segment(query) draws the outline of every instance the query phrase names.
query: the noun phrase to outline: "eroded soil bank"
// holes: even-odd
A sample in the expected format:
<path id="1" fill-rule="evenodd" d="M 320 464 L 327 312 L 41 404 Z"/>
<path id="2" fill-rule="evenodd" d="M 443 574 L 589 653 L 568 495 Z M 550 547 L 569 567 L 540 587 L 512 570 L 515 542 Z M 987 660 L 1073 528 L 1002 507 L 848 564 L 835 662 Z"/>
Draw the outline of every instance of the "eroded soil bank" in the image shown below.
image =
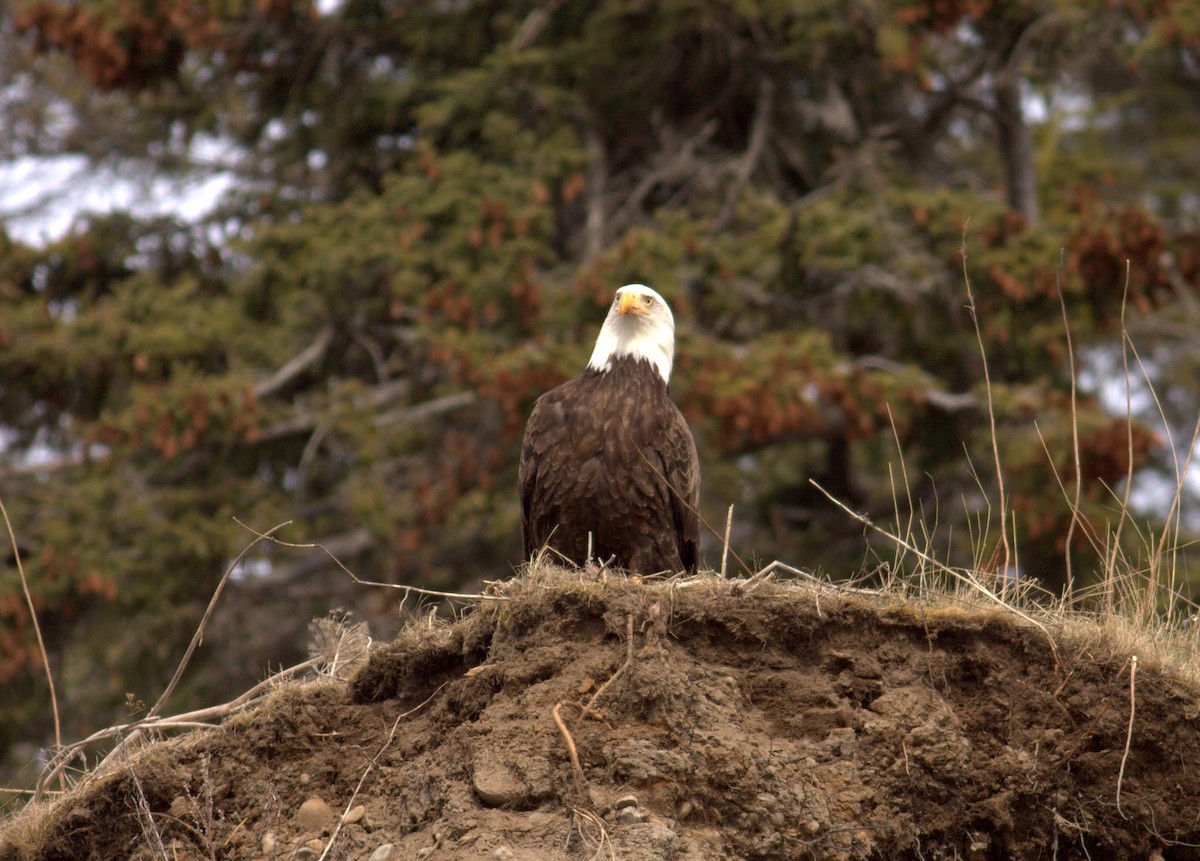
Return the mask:
<path id="1" fill-rule="evenodd" d="M 1101 646 L 1058 638 L 1055 652 L 1046 633 L 1003 612 L 840 594 L 813 586 L 764 583 L 753 589 L 716 579 L 673 584 L 607 579 L 601 583 L 549 569 L 495 587 L 497 597 L 458 623 L 407 630 L 395 643 L 377 646 L 355 678 L 281 687 L 256 709 L 209 730 L 158 743 L 44 810 L 18 818 L 0 832 L 0 859 L 374 859 L 775 859 L 1200 859 L 1200 695 L 1147 665 L 1137 671 L 1132 729 L 1129 662 Z"/>

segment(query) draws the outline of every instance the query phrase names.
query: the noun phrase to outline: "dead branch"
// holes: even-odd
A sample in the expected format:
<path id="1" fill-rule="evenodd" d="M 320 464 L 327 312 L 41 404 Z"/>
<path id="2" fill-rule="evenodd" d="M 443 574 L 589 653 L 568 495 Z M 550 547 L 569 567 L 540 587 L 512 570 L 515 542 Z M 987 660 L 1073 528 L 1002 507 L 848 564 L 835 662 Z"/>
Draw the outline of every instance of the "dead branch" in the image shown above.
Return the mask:
<path id="1" fill-rule="evenodd" d="M 759 92 L 746 151 L 738 164 L 734 181 L 722 205 L 721 209 L 708 230 L 709 237 L 714 237 L 726 228 L 734 213 L 738 200 L 761 158 L 768 138 L 775 89 L 773 80 L 766 74 L 759 80 Z"/>
<path id="2" fill-rule="evenodd" d="M 591 113 L 586 104 L 580 102 L 579 113 L 585 147 L 588 156 L 587 179 L 585 190 L 587 197 L 587 215 L 585 227 L 585 241 L 584 260 L 592 260 L 600 255 L 604 247 L 606 214 L 604 197 L 607 185 L 607 164 L 604 143 L 596 127 Z"/>
<path id="3" fill-rule="evenodd" d="M 401 590 L 408 594 L 416 594 L 433 597 L 467 600 L 484 600 L 507 601 L 507 597 L 495 595 L 434 591 L 406 584 L 388 583 L 361 579 L 352 571 L 324 544 L 315 542 L 307 543 L 285 542 L 268 534 L 261 534 L 235 518 L 239 525 L 256 535 L 280 546 L 297 549 L 318 549 L 325 553 L 328 558 L 357 584 L 361 585 Z"/>
<path id="4" fill-rule="evenodd" d="M 146 717 L 151 718 L 157 715 L 166 701 L 174 691 L 187 665 L 203 637 L 204 631 L 224 587 L 243 559 L 260 541 L 268 539 L 275 532 L 290 524 L 293 521 L 285 521 L 273 527 L 265 533 L 259 535 L 246 546 L 242 550 L 228 567 L 215 589 L 203 616 L 175 673 L 159 699 L 149 711 Z"/>
<path id="5" fill-rule="evenodd" d="M 510 44 L 511 50 L 515 52 L 523 51 L 530 47 L 540 36 L 549 22 L 552 15 L 562 4 L 563 0 L 552 0 L 543 6 L 531 10 L 522 23 L 520 28 Z"/>
<path id="6" fill-rule="evenodd" d="M 238 713 L 280 682 L 314 667 L 319 663 L 319 659 L 312 659 L 281 671 L 256 685 L 230 702 L 197 710 L 166 718 L 148 716 L 125 724 L 115 725 L 98 731 L 83 739 L 62 748 L 43 770 L 33 794 L 36 802 L 45 792 L 44 787 L 58 776 L 75 757 L 92 744 L 116 737 L 122 737 L 120 741 L 92 771 L 93 776 L 98 775 L 131 743 L 147 730 L 213 728 L 213 721 Z"/>
<path id="7" fill-rule="evenodd" d="M 333 339 L 333 327 L 327 325 L 318 334 L 314 342 L 287 362 L 269 377 L 253 387 L 252 391 L 256 398 L 261 399 L 277 392 L 318 362 L 323 358 Z"/>
<path id="8" fill-rule="evenodd" d="M 476 402 L 477 394 L 471 390 L 446 395 L 417 404 L 393 409 L 376 416 L 373 420 L 376 427 L 386 427 L 396 425 L 415 425 Z M 261 443 L 297 434 L 310 432 L 320 424 L 316 411 L 300 410 L 291 417 L 261 430 L 256 439 Z M 393 400 L 408 388 L 407 380 L 377 386 L 364 398 L 354 404 L 357 409 L 377 408 Z"/>
<path id="9" fill-rule="evenodd" d="M 717 130 L 716 120 L 709 120 L 693 135 L 675 147 L 664 143 L 663 152 L 658 159 L 659 165 L 644 175 L 627 197 L 625 203 L 612 219 L 612 229 L 619 231 L 630 224 L 649 194 L 660 185 L 693 176 L 697 169 L 696 150 L 709 141 Z"/>
<path id="10" fill-rule="evenodd" d="M 373 423 L 379 428 L 398 424 L 413 425 L 471 404 L 478 398 L 474 391 L 465 391 L 446 395 L 415 405 L 395 409 L 377 416 Z"/>

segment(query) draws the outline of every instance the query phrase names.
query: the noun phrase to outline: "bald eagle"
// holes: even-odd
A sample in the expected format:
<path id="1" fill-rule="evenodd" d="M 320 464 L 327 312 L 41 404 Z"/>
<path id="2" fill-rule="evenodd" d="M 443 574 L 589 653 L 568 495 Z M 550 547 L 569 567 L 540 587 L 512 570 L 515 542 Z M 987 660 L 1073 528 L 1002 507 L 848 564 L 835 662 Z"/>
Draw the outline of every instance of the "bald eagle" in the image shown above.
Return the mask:
<path id="1" fill-rule="evenodd" d="M 683 417 L 667 393 L 674 352 L 674 318 L 664 298 L 647 286 L 635 284 L 619 288 L 602 327 L 588 366 L 582 375 L 540 396 L 526 425 L 519 472 L 523 546 L 528 560 L 545 545 L 578 566 L 587 560 L 590 533 L 592 558 L 637 573 L 694 571 L 697 564 L 699 467 L 694 439 Z"/>

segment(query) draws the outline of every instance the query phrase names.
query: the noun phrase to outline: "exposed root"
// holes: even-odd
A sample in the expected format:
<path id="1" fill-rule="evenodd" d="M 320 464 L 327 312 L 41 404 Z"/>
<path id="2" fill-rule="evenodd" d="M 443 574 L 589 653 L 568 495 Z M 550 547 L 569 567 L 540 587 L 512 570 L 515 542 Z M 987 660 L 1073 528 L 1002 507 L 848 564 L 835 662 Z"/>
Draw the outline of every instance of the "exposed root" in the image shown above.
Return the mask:
<path id="1" fill-rule="evenodd" d="M 561 716 L 561 710 L 564 703 L 560 701 L 552 708 L 552 716 L 567 746 L 572 766 L 573 774 L 577 791 L 582 795 L 584 778 L 575 743 Z"/>
<path id="2" fill-rule="evenodd" d="M 597 701 L 618 678 L 632 667 L 633 661 L 633 617 L 631 613 L 627 617 L 627 631 L 626 642 L 627 650 L 625 662 L 600 686 L 583 709 L 584 714 L 589 714 L 598 717 L 594 707 Z"/>
<path id="3" fill-rule="evenodd" d="M 1129 690 L 1130 708 L 1125 745 L 1119 769 L 1116 791 L 1116 805 L 1118 813 L 1124 818 L 1129 819 L 1121 809 L 1121 795 L 1123 779 L 1130 750 L 1136 706 L 1135 685 L 1138 657 L 1133 654 L 1130 661 L 1130 673 Z"/>

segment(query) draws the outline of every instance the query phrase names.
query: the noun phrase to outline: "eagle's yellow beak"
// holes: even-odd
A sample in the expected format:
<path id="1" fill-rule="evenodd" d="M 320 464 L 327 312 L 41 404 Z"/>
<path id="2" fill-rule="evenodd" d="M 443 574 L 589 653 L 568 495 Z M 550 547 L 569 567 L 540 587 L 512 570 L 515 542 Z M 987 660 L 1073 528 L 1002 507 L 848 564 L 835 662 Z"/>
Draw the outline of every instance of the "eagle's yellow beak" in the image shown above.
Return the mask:
<path id="1" fill-rule="evenodd" d="M 621 295 L 619 307 L 619 314 L 623 316 L 632 311 L 636 313 L 641 313 L 641 296 L 632 292 L 626 292 Z"/>

